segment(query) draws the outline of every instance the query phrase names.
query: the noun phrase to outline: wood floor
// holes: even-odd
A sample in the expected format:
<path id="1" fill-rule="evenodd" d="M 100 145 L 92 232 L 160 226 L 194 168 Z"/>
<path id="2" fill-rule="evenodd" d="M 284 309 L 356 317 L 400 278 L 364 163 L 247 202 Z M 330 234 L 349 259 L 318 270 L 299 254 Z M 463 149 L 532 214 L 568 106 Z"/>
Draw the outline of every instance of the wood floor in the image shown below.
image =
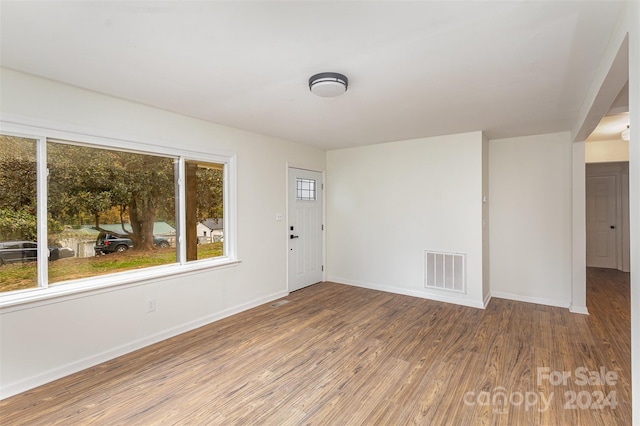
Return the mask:
<path id="1" fill-rule="evenodd" d="M 337 425 L 446 425 L 496 424 L 503 425 L 631 425 L 629 274 L 603 269 L 588 269 L 588 306 L 591 316 L 571 314 L 567 309 L 496 299 L 482 310 L 325 282 L 290 294 L 281 306 L 267 304 L 56 381 L 0 402 L 0 424 L 55 425 L 95 424 L 108 425 L 196 424 Z M 584 369 L 599 372 L 590 377 L 592 383 L 583 383 Z M 562 371 L 572 375 L 562 384 Z"/>

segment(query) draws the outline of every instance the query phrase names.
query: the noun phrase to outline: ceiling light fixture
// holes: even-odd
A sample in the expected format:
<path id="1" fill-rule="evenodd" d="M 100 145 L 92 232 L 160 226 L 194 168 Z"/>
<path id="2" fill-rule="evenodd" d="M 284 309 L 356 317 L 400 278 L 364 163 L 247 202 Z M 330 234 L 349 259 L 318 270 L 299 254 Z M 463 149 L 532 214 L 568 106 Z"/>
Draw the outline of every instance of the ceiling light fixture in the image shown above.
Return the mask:
<path id="1" fill-rule="evenodd" d="M 629 129 L 629 125 L 627 125 L 627 128 L 621 132 L 621 139 L 628 142 L 630 140 Z"/>
<path id="2" fill-rule="evenodd" d="M 312 76 L 309 80 L 309 85 L 310 91 L 316 95 L 323 97 L 335 97 L 345 93 L 348 87 L 348 81 L 347 77 L 341 74 L 333 72 L 323 72 Z"/>

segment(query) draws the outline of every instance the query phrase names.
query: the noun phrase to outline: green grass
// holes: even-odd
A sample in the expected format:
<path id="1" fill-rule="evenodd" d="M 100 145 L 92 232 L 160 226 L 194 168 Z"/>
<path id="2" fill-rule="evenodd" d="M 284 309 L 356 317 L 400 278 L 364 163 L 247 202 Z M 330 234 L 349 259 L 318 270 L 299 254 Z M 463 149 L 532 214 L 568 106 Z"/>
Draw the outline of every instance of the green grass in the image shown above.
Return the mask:
<path id="1" fill-rule="evenodd" d="M 54 284 L 58 282 L 138 269 L 155 266 L 176 263 L 176 254 L 175 247 L 142 252 L 131 251 L 87 258 L 74 258 L 62 259 L 48 263 L 49 284 Z M 37 287 L 37 262 L 28 262 L 0 266 L 0 292 L 4 292 Z M 223 252 L 222 242 L 198 245 L 198 259 L 202 259 L 221 256 Z"/>
<path id="2" fill-rule="evenodd" d="M 33 288 L 37 286 L 36 262 L 29 262 L 27 263 L 19 263 L 0 266 L 0 290 L 2 292 L 22 289 Z"/>

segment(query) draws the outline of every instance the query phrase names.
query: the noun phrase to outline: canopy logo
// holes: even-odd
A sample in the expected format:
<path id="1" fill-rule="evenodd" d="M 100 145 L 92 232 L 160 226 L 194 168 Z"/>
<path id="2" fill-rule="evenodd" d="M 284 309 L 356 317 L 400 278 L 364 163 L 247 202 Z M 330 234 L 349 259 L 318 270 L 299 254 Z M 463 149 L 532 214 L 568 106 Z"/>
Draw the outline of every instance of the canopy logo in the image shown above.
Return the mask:
<path id="1" fill-rule="evenodd" d="M 536 371 L 536 383 L 538 387 L 558 386 L 573 387 L 589 386 L 591 390 L 567 390 L 561 393 L 564 397 L 563 409 L 602 409 L 609 408 L 614 409 L 618 406 L 616 391 L 611 389 L 607 394 L 604 390 L 592 390 L 593 386 L 611 387 L 616 386 L 618 379 L 618 374 L 614 371 L 607 370 L 604 366 L 600 366 L 598 370 L 590 370 L 585 367 L 579 367 L 572 371 L 553 371 L 548 367 L 538 367 Z M 524 407 L 525 411 L 534 410 L 544 412 L 549 409 L 557 392 L 525 391 L 518 391 L 508 392 L 506 388 L 499 386 L 491 389 L 478 392 L 470 391 L 465 393 L 463 397 L 464 404 L 468 406 L 490 406 L 495 413 L 504 414 L 508 412 L 510 407 Z"/>

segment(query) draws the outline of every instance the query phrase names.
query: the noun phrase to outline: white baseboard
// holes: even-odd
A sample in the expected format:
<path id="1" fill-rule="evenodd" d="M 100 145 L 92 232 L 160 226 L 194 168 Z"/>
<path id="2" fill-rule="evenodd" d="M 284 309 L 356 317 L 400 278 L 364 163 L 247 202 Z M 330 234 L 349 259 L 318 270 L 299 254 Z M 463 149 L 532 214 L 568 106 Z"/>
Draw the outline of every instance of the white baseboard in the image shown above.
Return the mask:
<path id="1" fill-rule="evenodd" d="M 590 315 L 586 306 L 582 307 L 571 305 L 569 309 L 570 311 L 570 312 L 579 314 Z"/>
<path id="2" fill-rule="evenodd" d="M 487 293 L 483 301 L 483 309 L 486 309 L 491 299 L 491 293 Z"/>
<path id="3" fill-rule="evenodd" d="M 328 277 L 327 281 L 349 285 L 357 287 L 365 288 L 397 294 L 399 294 L 448 303 L 482 309 L 486 306 L 483 302 L 466 299 L 440 295 L 424 291 L 413 290 L 399 287 L 373 284 L 336 277 Z"/>
<path id="4" fill-rule="evenodd" d="M 493 297 L 523 302 L 551 306 L 555 307 L 568 308 L 570 307 L 570 303 L 556 300 L 533 297 L 503 292 L 499 292 L 491 291 L 491 297 Z"/>
<path id="5" fill-rule="evenodd" d="M 163 331 L 129 343 L 58 367 L 13 383 L 3 384 L 0 390 L 0 400 L 31 389 L 115 358 L 164 340 L 222 319 L 272 301 L 288 295 L 289 291 L 280 291 L 224 310 Z"/>

